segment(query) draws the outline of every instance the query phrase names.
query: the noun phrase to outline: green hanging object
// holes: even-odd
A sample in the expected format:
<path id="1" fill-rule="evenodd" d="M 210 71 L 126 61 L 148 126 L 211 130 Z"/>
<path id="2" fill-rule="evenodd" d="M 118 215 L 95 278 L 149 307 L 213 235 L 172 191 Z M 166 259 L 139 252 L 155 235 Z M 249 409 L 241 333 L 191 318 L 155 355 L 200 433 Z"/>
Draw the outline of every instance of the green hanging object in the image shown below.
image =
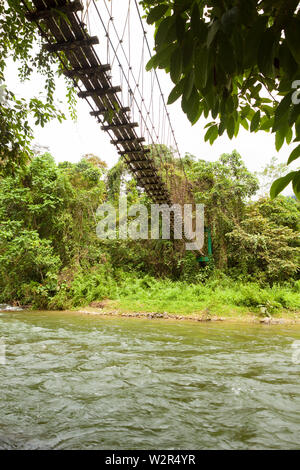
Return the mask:
<path id="1" fill-rule="evenodd" d="M 212 258 L 212 243 L 211 230 L 209 227 L 205 227 L 204 230 L 207 234 L 207 256 L 203 256 L 197 257 L 197 261 L 200 262 L 209 262 Z"/>

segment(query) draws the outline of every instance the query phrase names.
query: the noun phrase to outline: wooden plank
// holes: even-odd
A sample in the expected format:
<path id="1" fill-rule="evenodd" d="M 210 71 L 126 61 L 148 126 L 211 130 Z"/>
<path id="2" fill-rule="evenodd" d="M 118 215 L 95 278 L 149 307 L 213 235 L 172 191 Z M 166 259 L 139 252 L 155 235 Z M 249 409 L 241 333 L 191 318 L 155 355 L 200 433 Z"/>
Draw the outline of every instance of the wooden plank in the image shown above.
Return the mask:
<path id="1" fill-rule="evenodd" d="M 44 49 L 50 52 L 57 52 L 62 51 L 75 50 L 78 48 L 89 47 L 95 44 L 99 44 L 99 40 L 97 36 L 93 36 L 86 39 L 74 40 L 72 40 L 64 42 L 60 42 L 55 44 L 51 44 L 43 45 Z"/>
<path id="2" fill-rule="evenodd" d="M 148 167 L 146 168 L 136 168 L 134 169 L 130 168 L 130 171 L 134 173 L 140 172 L 145 171 L 143 172 L 154 174 L 153 172 L 153 168 L 152 167 Z"/>
<path id="3" fill-rule="evenodd" d="M 160 185 L 164 183 L 161 183 L 159 176 L 155 176 L 157 175 L 153 176 L 149 176 L 143 177 L 139 177 L 139 181 L 142 182 L 143 182 L 147 183 L 152 181 L 154 183 L 158 183 L 156 184 Z"/>
<path id="4" fill-rule="evenodd" d="M 153 163 L 153 160 L 152 159 L 148 159 L 146 158 L 142 160 L 126 160 L 126 163 L 131 164 L 141 164 L 148 163 L 146 164 Z"/>
<path id="5" fill-rule="evenodd" d="M 114 145 L 121 145 L 135 143 L 141 143 L 145 141 L 145 138 L 143 137 L 141 138 L 137 138 L 125 139 L 111 140 L 110 143 L 112 143 Z M 128 108 L 129 110 L 131 109 L 129 108 Z"/>
<path id="6" fill-rule="evenodd" d="M 101 127 L 101 129 L 106 131 L 109 130 L 128 129 L 131 128 L 138 127 L 138 123 L 132 123 L 128 122 L 128 123 L 115 124 L 105 125 Z"/>
<path id="7" fill-rule="evenodd" d="M 96 116 L 102 115 L 110 111 L 114 111 L 116 115 L 120 114 L 121 113 L 125 113 L 130 111 L 130 108 L 128 107 L 123 107 L 118 110 L 112 109 L 113 108 L 107 109 L 109 108 L 104 108 L 99 110 L 90 112 L 90 115 L 95 117 Z M 133 139 L 129 141 L 132 142 L 134 142 L 134 139 Z M 115 141 L 111 141 L 112 144 Z"/>
<path id="8" fill-rule="evenodd" d="M 81 91 L 78 93 L 78 97 L 83 98 L 94 96 L 103 97 L 107 95 L 116 93 L 121 91 L 121 87 L 119 86 L 114 86 L 116 87 L 103 88 L 99 88 L 91 90 Z"/>
<path id="9" fill-rule="evenodd" d="M 111 70 L 111 66 L 108 64 L 105 64 L 97 66 L 82 68 L 73 69 L 63 71 L 64 75 L 70 78 L 79 78 L 83 76 L 89 76 L 87 77 L 95 76 L 97 75 L 108 71 Z"/>
<path id="10" fill-rule="evenodd" d="M 164 191 L 164 186 L 161 182 L 160 184 L 152 182 L 153 183 L 147 183 L 143 181 L 142 182 L 140 178 L 137 180 L 138 184 L 140 184 L 145 187 L 149 187 L 151 189 L 156 189 L 160 192 Z"/>
<path id="11" fill-rule="evenodd" d="M 38 20 L 50 18 L 55 17 L 60 17 L 64 18 L 62 14 L 66 14 L 79 11 L 83 11 L 84 10 L 84 6 L 82 4 L 79 0 L 75 0 L 73 3 L 65 5 L 60 6 L 57 8 L 50 8 L 43 10 L 37 10 L 33 12 L 25 14 L 26 18 L 30 21 L 38 21 Z"/>
<path id="12" fill-rule="evenodd" d="M 139 150 L 133 150 L 119 151 L 118 153 L 121 155 L 138 155 L 144 153 L 142 154 L 149 153 L 150 151 L 149 149 L 145 149 L 143 148 Z"/>

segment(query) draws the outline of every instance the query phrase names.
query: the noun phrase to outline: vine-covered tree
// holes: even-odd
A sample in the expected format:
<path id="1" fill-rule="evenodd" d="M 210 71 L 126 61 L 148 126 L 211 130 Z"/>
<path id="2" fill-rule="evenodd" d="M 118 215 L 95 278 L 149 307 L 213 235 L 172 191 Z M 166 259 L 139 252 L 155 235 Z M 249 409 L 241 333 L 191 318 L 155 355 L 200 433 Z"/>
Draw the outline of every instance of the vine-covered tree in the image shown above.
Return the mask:
<path id="1" fill-rule="evenodd" d="M 288 159 L 288 164 L 300 157 L 300 94 L 298 88 L 300 84 L 300 12 L 298 0 L 142 0 L 147 16 L 147 22 L 155 25 L 155 49 L 156 53 L 147 65 L 147 69 L 159 67 L 169 73 L 174 84 L 167 103 L 171 104 L 181 97 L 182 108 L 192 124 L 196 123 L 202 114 L 207 118 L 211 115 L 211 120 L 207 125 L 205 140 L 212 143 L 226 131 L 230 139 L 237 135 L 241 126 L 253 133 L 261 130 L 274 133 L 276 149 L 280 149 L 285 141 L 298 143 Z M 271 187 L 271 196 L 274 197 L 292 181 L 295 194 L 300 198 L 300 171 L 293 171 L 276 180 Z"/>

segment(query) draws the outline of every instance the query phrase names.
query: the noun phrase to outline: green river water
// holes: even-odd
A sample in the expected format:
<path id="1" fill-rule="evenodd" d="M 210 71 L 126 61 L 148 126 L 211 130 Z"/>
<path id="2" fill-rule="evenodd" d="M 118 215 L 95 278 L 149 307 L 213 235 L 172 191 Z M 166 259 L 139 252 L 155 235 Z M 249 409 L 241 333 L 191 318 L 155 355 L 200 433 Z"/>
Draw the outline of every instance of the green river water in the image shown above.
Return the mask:
<path id="1" fill-rule="evenodd" d="M 25 312 L 0 312 L 0 337 L 2 341 L 2 358 L 0 364 L 0 449 L 293 449 L 300 448 L 300 341 L 297 349 L 295 341 L 300 340 L 300 326 L 206 323 L 116 318 L 104 318 L 73 313 Z"/>

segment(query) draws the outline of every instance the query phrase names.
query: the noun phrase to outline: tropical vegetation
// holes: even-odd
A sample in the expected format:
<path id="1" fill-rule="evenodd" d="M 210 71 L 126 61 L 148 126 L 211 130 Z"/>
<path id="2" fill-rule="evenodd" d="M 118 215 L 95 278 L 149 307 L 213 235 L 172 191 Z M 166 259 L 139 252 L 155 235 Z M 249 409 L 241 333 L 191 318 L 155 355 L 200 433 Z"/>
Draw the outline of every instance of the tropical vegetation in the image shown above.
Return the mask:
<path id="1" fill-rule="evenodd" d="M 127 193 L 129 204 L 140 202 L 149 206 L 151 202 L 128 173 L 121 159 L 113 169 L 107 170 L 105 163 L 95 156 L 87 155 L 78 163 L 65 162 L 57 164 L 49 153 L 35 156 L 28 165 L 14 176 L 3 177 L 0 181 L 0 302 L 13 302 L 38 308 L 61 309 L 77 307 L 110 298 L 130 310 L 161 311 L 184 313 L 199 312 L 206 309 L 220 313 L 231 310 L 260 312 L 262 307 L 271 312 L 286 309 L 296 312 L 300 302 L 299 259 L 299 241 L 300 205 L 294 198 L 281 196 L 272 201 L 269 197 L 251 199 L 258 189 L 258 179 L 247 170 L 239 154 L 235 151 L 229 155 L 223 154 L 217 162 L 207 162 L 188 155 L 183 159 L 187 175 L 193 186 L 196 200 L 206 204 L 205 220 L 212 232 L 213 256 L 208 263 L 199 262 L 194 253 L 184 251 L 181 241 L 163 240 L 99 240 L 96 233 L 98 206 L 106 200 L 117 206 L 120 192 Z"/>

